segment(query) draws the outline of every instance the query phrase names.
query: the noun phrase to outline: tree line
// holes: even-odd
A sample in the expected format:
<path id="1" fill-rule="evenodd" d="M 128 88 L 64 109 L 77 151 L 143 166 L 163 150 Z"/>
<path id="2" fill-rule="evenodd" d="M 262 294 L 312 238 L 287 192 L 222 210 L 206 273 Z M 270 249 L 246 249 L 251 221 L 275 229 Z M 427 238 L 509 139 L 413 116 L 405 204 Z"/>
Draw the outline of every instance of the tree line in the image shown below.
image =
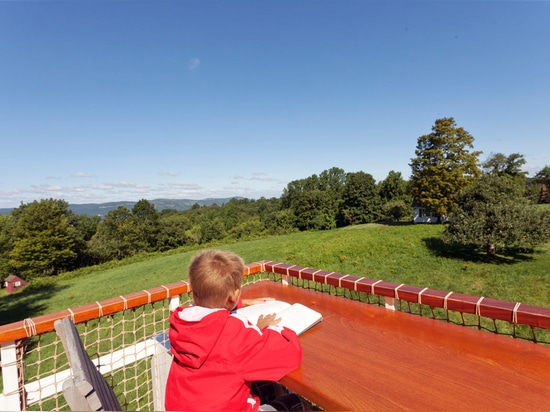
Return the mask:
<path id="1" fill-rule="evenodd" d="M 140 253 L 161 252 L 182 247 L 206 245 L 215 242 L 233 241 L 285 234 L 303 230 L 327 230 L 351 224 L 369 223 L 383 219 L 401 219 L 410 213 L 410 198 L 407 193 L 407 184 L 400 173 L 392 171 L 384 181 L 377 184 L 372 176 L 364 172 L 348 173 L 337 167 L 315 175 L 289 183 L 280 198 L 241 199 L 236 197 L 221 205 L 201 206 L 196 204 L 186 211 L 168 210 L 157 211 L 152 203 L 145 199 L 140 200 L 130 209 L 123 205 L 111 211 L 102 219 L 98 216 L 77 215 L 70 210 L 68 202 L 58 199 L 44 199 L 21 205 L 9 214 L 0 216 L 0 270 L 2 274 L 15 273 L 26 279 L 53 275 L 83 267 L 126 258 Z"/>
<path id="2" fill-rule="evenodd" d="M 406 181 L 400 172 L 390 171 L 387 177 L 379 182 L 366 172 L 347 172 L 337 167 L 288 183 L 280 198 L 240 199 L 235 198 L 222 205 L 201 206 L 197 204 L 185 211 L 167 210 L 157 211 L 152 203 L 142 198 L 130 209 L 122 205 L 111 211 L 102 219 L 98 216 L 75 215 L 66 201 L 58 199 L 44 199 L 21 205 L 9 214 L 0 216 L 0 274 L 14 273 L 26 279 L 54 275 L 79 268 L 122 259 L 141 253 L 162 252 L 182 247 L 191 247 L 220 242 L 244 240 L 310 230 L 329 230 L 345 226 L 384 221 L 412 220 L 412 199 L 441 216 L 451 217 L 441 238 L 449 245 L 472 245 L 494 251 L 520 247 L 531 247 L 550 239 L 550 213 L 548 209 L 534 208 L 533 204 L 550 201 L 541 192 L 540 187 L 550 187 L 550 166 L 546 166 L 533 178 L 529 179 L 521 169 L 525 162 L 521 154 L 491 154 L 483 164 L 478 161 L 481 152 L 473 151 L 473 137 L 450 118 L 438 119 L 429 134 L 418 138 L 415 157 L 411 159 L 411 177 Z"/>

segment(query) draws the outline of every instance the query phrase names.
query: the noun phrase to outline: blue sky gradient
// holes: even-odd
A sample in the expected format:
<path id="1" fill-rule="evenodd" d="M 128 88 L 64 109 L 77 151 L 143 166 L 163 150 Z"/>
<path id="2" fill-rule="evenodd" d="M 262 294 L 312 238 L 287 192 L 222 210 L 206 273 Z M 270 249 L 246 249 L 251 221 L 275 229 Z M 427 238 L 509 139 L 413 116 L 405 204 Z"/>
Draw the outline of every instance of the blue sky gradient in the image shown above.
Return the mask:
<path id="1" fill-rule="evenodd" d="M 2 159 L 0 166 L 0 207 L 11 207 L 46 198 L 63 199 L 72 204 L 162 198 L 203 198 L 237 196 L 252 198 L 279 196 L 288 183 L 337 166 L 347 172 L 365 171 L 380 182 L 394 169 L 408 179 L 418 137 L 430 133 L 436 118 L 451 117 L 475 137 L 474 149 L 483 151 L 481 161 L 492 153 L 523 153 L 530 177 L 550 162 L 550 1 L 305 1 L 223 1 L 219 0 L 145 1 L 0 1 L 0 128 Z"/>

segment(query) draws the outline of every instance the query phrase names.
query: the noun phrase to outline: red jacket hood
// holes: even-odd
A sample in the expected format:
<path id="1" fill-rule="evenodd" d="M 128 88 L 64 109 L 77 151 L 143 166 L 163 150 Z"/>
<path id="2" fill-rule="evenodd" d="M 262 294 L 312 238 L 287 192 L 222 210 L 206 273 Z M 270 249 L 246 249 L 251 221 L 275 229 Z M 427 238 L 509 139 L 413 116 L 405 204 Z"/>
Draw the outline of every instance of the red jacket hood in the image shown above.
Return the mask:
<path id="1" fill-rule="evenodd" d="M 171 344 L 171 351 L 174 356 L 181 364 L 195 369 L 200 367 L 208 357 L 218 340 L 224 328 L 231 311 L 224 309 L 211 309 L 198 306 L 178 307 L 170 316 L 170 327 L 169 336 Z"/>

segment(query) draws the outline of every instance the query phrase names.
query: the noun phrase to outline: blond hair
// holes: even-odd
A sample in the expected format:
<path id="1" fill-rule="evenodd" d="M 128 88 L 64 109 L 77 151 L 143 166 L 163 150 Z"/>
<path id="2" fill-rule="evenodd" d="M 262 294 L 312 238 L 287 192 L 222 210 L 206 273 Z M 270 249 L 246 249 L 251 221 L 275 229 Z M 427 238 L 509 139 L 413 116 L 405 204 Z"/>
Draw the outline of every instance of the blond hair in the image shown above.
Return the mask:
<path id="1" fill-rule="evenodd" d="M 242 258 L 233 252 L 217 250 L 206 250 L 195 255 L 192 259 L 188 270 L 188 274 L 192 289 L 194 304 L 209 308 L 224 308 L 231 309 L 229 306 L 229 297 L 233 294 L 235 290 L 241 288 L 244 268 L 244 262 Z"/>

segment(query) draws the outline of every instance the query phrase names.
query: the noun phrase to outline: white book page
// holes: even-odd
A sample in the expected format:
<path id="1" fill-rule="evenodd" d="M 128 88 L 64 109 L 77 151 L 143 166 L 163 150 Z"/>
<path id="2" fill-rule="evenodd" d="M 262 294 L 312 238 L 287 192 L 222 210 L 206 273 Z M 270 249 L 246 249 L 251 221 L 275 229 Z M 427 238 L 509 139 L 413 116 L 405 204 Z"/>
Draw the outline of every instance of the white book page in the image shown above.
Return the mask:
<path id="1" fill-rule="evenodd" d="M 322 320 L 322 315 L 318 312 L 306 306 L 299 303 L 295 303 L 279 314 L 282 319 L 279 325 L 285 326 L 293 330 L 299 335 L 301 334 Z"/>
<path id="2" fill-rule="evenodd" d="M 260 315 L 266 315 L 276 313 L 282 320 L 278 325 L 284 326 L 294 331 L 299 335 L 313 326 L 322 320 L 322 315 L 318 312 L 304 305 L 297 303 L 291 305 L 285 302 L 275 300 L 259 304 L 248 306 L 237 310 L 238 313 L 247 317 L 252 324 L 256 325 Z"/>
<path id="3" fill-rule="evenodd" d="M 275 313 L 279 313 L 285 309 L 291 306 L 289 303 L 283 301 L 273 300 L 269 300 L 264 303 L 256 304 L 240 308 L 236 312 L 247 317 L 252 324 L 256 325 L 258 319 L 260 315 L 266 315 Z"/>

